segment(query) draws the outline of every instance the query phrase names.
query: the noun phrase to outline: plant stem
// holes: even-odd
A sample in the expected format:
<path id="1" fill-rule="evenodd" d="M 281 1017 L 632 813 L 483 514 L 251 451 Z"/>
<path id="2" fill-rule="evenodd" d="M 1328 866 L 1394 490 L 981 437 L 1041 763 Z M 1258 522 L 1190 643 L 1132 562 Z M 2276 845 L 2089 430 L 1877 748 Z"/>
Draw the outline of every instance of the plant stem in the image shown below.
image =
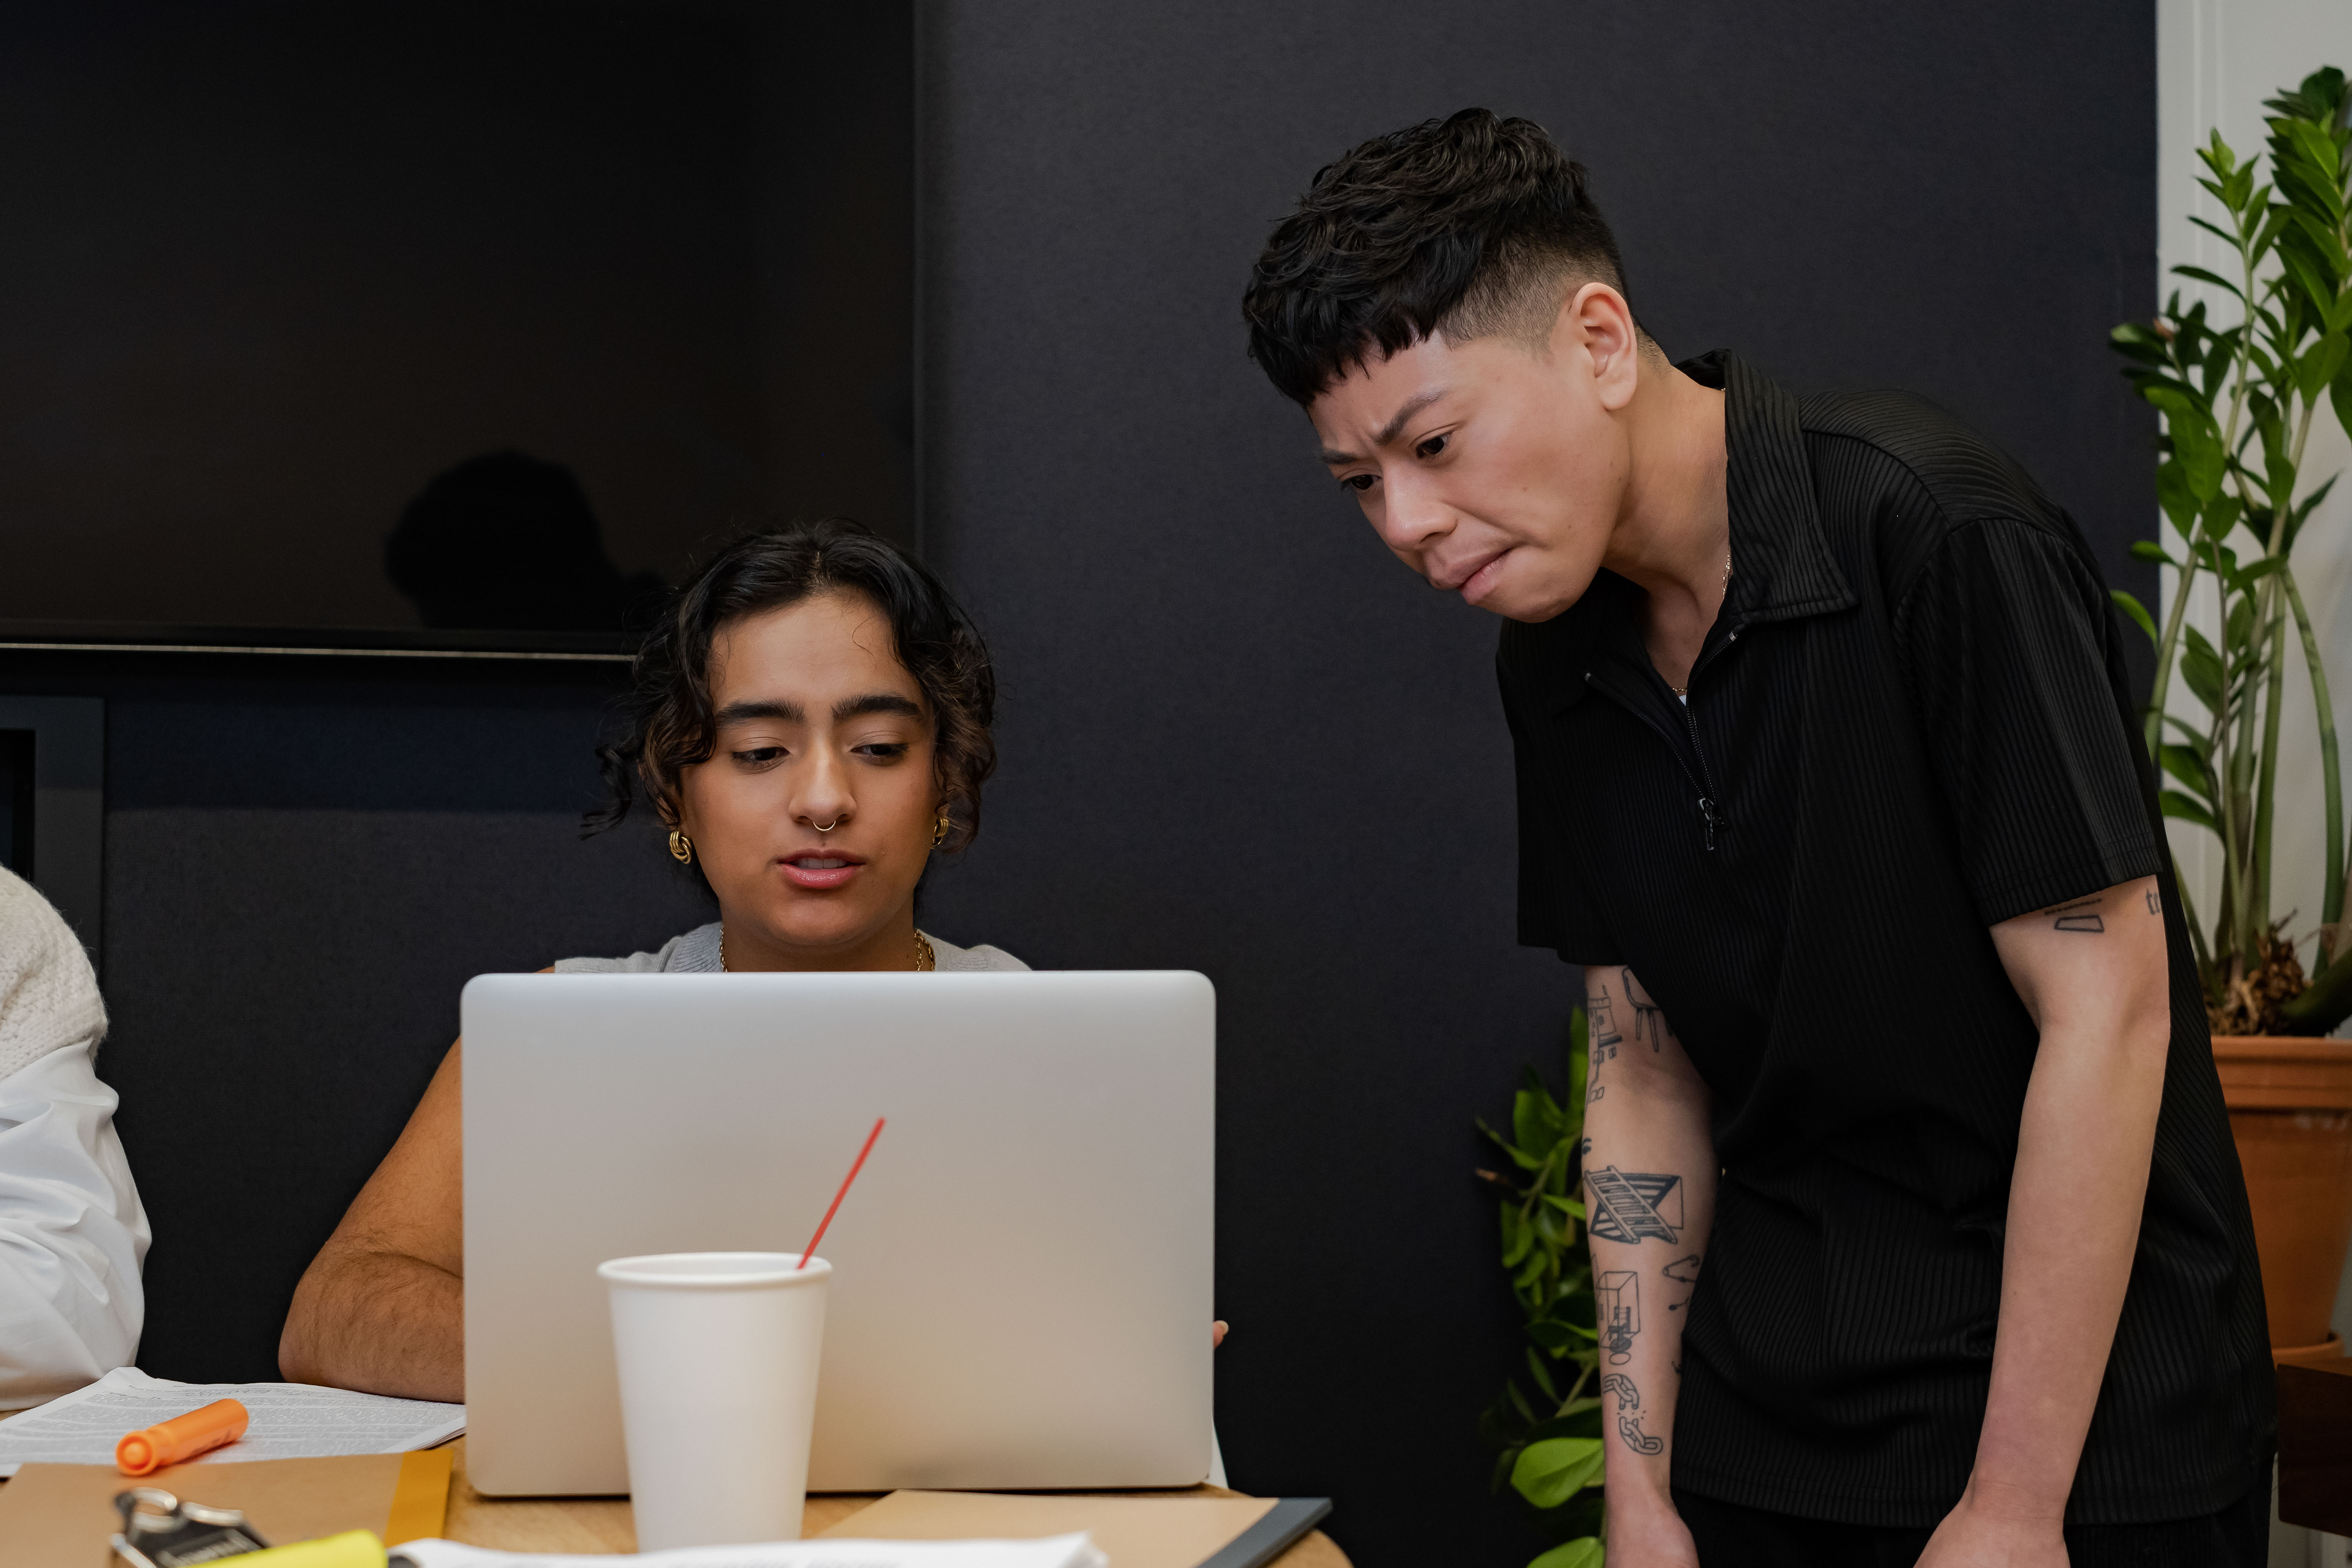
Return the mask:
<path id="1" fill-rule="evenodd" d="M 2190 936 L 2195 962 L 2200 977 L 2209 976 L 2212 968 L 2211 957 L 2203 931 L 2199 923 L 2188 886 L 2181 871 L 2177 855 L 2173 858 L 2177 891 L 2181 900 L 2185 925 Z"/>
<path id="2" fill-rule="evenodd" d="M 2278 574 L 2298 630 L 2313 690 L 2322 763 L 2326 831 L 2326 860 L 2322 923 L 2334 925 L 2342 920 L 2346 874 L 2343 809 L 2337 736 L 2322 655 L 2292 567 L 2283 567 Z M 2327 944 L 2323 943 L 2313 978 L 2331 962 Z"/>
<path id="3" fill-rule="evenodd" d="M 2267 929 L 2270 921 L 2272 854 L 2278 756 L 2281 732 L 2285 617 L 2275 611 L 2277 573 L 2263 582 L 2259 600 L 2267 619 L 2259 618 L 2255 645 L 2268 644 L 2260 769 L 2255 792 L 2255 814 L 2251 860 L 2254 887 L 2252 906 L 2259 926 Z"/>
<path id="4" fill-rule="evenodd" d="M 2200 566 L 2192 543 L 2179 570 L 2179 580 L 2158 655 L 2157 668 L 2147 723 L 2146 741 L 2152 763 L 2160 756 L 2162 725 L 2169 679 L 2185 616 L 2189 596 Z"/>
<path id="5" fill-rule="evenodd" d="M 2221 742 L 2233 732 L 2226 717 L 2217 714 L 2216 753 L 2223 761 L 2225 867 L 2231 891 L 2229 916 L 2234 930 L 2221 956 L 2235 956 L 2242 965 L 2258 949 L 2253 938 L 2252 845 L 2241 841 L 2252 825 L 2240 818 L 2244 801 L 2239 791 L 2242 763 L 2251 764 L 2252 731 L 2241 721 L 2237 728 L 2237 747 L 2225 749 Z M 2222 444 L 2225 465 L 2239 471 L 2242 506 L 2246 502 L 2244 476 L 2238 459 L 2237 437 L 2248 396 L 2252 341 L 2257 322 L 2255 266 L 2247 213 L 2231 212 L 2243 279 L 2245 308 L 2242 328 L 2233 348 L 2235 375 L 2231 407 Z M 2220 567 L 2219 541 L 2213 541 L 2216 575 L 2221 584 L 2220 599 L 2224 666 L 2224 715 L 2231 710 L 2231 684 L 2227 678 L 2227 634 L 2230 611 L 2228 579 Z"/>
<path id="6" fill-rule="evenodd" d="M 2210 745 L 2220 764 L 2217 819 L 2221 834 L 2224 855 L 2224 906 L 2217 926 L 2216 954 L 2218 960 L 2240 959 L 2253 950 L 2251 942 L 2242 942 L 2248 889 L 2242 837 L 2251 824 L 2243 815 L 2246 803 L 2240 784 L 2250 758 L 2233 742 L 2234 693 L 2242 680 L 2228 666 L 2227 628 L 2229 621 L 2228 580 L 2219 561 L 2219 542 L 2208 540 L 2208 549 L 2215 553 L 2212 568 L 2221 587 L 2222 647 L 2223 665 L 2220 704 L 2213 712 Z"/>
<path id="7" fill-rule="evenodd" d="M 1568 1395 L 1555 1412 L 1556 1415 L 1565 1412 L 1568 1406 L 1575 1403 L 1592 1376 L 1598 1362 L 1582 1366 L 1579 1378 Z"/>

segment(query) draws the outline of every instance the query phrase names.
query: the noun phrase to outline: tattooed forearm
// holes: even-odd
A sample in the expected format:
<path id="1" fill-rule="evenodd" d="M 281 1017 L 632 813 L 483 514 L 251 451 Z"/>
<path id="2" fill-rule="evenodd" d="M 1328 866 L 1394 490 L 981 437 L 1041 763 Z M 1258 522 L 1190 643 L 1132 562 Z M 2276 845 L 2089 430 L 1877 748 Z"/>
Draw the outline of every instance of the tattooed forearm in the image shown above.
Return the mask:
<path id="1" fill-rule="evenodd" d="M 1683 1184 L 1680 1174 L 1621 1172 L 1612 1165 L 1585 1172 L 1591 1197 L 1588 1230 L 1594 1238 L 1633 1244 L 1652 1237 L 1675 1245 L 1685 1224 Z"/>
<path id="2" fill-rule="evenodd" d="M 1647 1041 L 1654 1052 L 1660 1050 L 1665 1040 L 1674 1036 L 1660 1005 L 1640 984 L 1630 968 L 1621 968 L 1620 976 L 1634 1015 L 1634 1038 L 1637 1043 Z"/>
<path id="3" fill-rule="evenodd" d="M 2089 933 L 2103 933 L 2105 928 L 2100 911 L 2104 896 L 2094 896 L 2044 910 L 2041 913 L 2053 918 L 2053 930 Z"/>
<path id="4" fill-rule="evenodd" d="M 1605 1089 L 1599 1080 L 1602 1064 L 1616 1058 L 1622 1038 L 1614 1025 L 1612 997 L 1605 982 L 1590 986 L 1586 1000 L 1591 1061 L 1588 1075 L 1588 1104 L 1604 1097 Z"/>
<path id="5" fill-rule="evenodd" d="M 1639 1279 L 1635 1270 L 1604 1271 L 1597 1276 L 1595 1293 L 1600 1326 L 1600 1341 L 1611 1365 L 1622 1366 L 1630 1363 L 1633 1337 L 1640 1332 Z"/>
<path id="6" fill-rule="evenodd" d="M 1604 1375 L 1601 1385 L 1605 1394 L 1613 1394 L 1617 1400 L 1617 1425 L 1620 1436 L 1632 1450 L 1645 1456 L 1654 1456 L 1664 1451 L 1664 1444 L 1663 1438 L 1644 1434 L 1640 1430 L 1641 1403 L 1638 1388 L 1631 1378 L 1622 1373 L 1612 1373 Z"/>
<path id="7" fill-rule="evenodd" d="M 1686 1307 L 1695 1292 L 1702 1259 L 1699 1254 L 1692 1254 L 1667 1264 L 1661 1272 L 1666 1280 L 1688 1287 L 1681 1300 L 1670 1302 L 1665 1309 L 1671 1313 Z"/>

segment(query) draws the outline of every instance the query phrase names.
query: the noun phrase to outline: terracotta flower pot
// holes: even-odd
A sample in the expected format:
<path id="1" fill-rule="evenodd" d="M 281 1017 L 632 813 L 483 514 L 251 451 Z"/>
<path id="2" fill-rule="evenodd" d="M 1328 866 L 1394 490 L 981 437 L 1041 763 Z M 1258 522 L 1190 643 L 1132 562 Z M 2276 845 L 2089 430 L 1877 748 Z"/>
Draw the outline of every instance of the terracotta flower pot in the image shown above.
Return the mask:
<path id="1" fill-rule="evenodd" d="M 2343 1352 L 2329 1323 L 2352 1230 L 2352 1041 L 2294 1037 L 2217 1037 L 2211 1043 L 2251 1201 L 2274 1356 L 2284 1363 L 2330 1360 Z"/>

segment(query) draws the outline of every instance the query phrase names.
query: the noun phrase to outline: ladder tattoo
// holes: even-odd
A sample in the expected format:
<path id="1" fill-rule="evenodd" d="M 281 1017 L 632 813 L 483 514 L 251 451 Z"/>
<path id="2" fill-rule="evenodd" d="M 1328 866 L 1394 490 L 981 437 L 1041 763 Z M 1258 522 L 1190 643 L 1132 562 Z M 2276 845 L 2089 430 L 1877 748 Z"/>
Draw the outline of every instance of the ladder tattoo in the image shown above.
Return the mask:
<path id="1" fill-rule="evenodd" d="M 1602 1166 L 1584 1173 L 1593 1199 L 1588 1227 L 1591 1237 L 1614 1242 L 1637 1243 L 1652 1237 L 1675 1245 L 1685 1221 L 1682 1177 L 1677 1174 L 1621 1172 L 1615 1166 Z"/>

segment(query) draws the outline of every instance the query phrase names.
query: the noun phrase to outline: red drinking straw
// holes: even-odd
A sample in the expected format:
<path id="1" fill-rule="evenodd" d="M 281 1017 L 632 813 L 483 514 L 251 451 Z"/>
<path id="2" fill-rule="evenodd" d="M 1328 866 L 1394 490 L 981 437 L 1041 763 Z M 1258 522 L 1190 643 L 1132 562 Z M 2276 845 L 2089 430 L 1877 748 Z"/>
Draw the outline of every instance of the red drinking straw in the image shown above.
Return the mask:
<path id="1" fill-rule="evenodd" d="M 883 1130 L 886 1119 L 878 1118 L 865 1143 L 795 1267 L 795 1271 L 804 1267 L 814 1251 Z"/>

